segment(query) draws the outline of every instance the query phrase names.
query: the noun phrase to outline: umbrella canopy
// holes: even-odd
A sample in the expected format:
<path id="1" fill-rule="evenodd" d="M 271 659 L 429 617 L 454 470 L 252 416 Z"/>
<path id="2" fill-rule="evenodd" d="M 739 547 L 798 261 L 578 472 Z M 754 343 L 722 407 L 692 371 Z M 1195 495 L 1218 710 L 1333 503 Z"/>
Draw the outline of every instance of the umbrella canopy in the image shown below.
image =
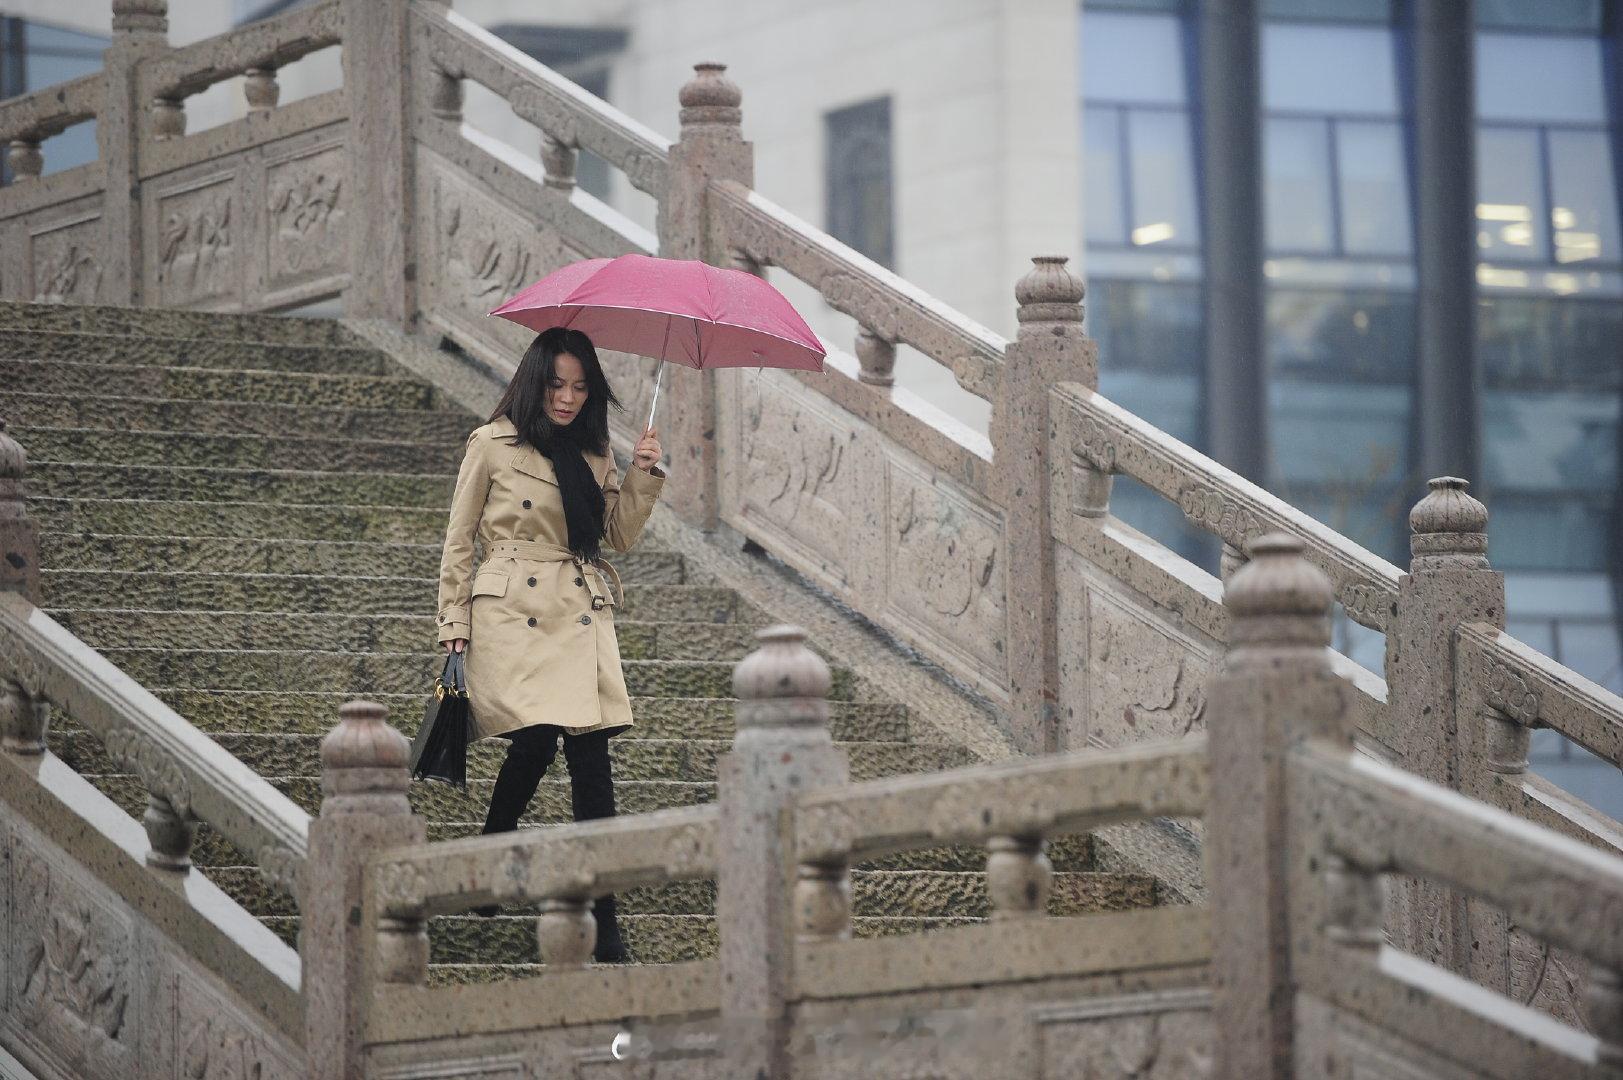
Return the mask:
<path id="1" fill-rule="evenodd" d="M 663 259 L 633 254 L 610 259 L 583 260 L 562 268 L 531 285 L 490 312 L 538 332 L 558 326 L 585 332 L 597 347 L 643 355 L 695 368 L 736 367 L 769 367 L 822 371 L 825 349 L 787 299 L 763 279 L 741 271 L 718 268 L 699 261 Z"/>

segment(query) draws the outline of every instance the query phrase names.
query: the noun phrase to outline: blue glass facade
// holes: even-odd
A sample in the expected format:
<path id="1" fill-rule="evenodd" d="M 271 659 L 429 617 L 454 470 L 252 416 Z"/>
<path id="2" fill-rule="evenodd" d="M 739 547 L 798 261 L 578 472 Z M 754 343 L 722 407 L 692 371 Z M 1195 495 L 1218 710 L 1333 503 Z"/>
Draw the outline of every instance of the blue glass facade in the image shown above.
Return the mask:
<path id="1" fill-rule="evenodd" d="M 15 96 L 91 74 L 102 68 L 102 53 L 109 39 L 13 16 L 0 16 L 0 97 Z M 77 125 L 41 143 L 45 175 L 93 161 L 97 156 L 94 120 Z"/>

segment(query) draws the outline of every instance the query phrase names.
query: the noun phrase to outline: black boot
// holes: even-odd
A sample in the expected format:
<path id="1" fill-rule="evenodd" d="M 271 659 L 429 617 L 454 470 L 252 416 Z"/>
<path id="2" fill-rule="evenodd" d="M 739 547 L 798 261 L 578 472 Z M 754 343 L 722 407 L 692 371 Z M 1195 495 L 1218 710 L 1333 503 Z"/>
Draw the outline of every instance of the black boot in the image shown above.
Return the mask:
<path id="1" fill-rule="evenodd" d="M 608 751 L 609 732 L 600 731 L 576 736 L 564 735 L 563 747 L 571 778 L 572 812 L 577 822 L 613 817 L 616 813 L 611 761 Z M 619 929 L 615 896 L 608 895 L 596 898 L 594 908 L 597 924 L 597 940 L 593 958 L 600 963 L 623 963 L 631 961 Z"/>
<path id="2" fill-rule="evenodd" d="M 557 753 L 559 729 L 551 725 L 536 725 L 513 732 L 509 735 L 510 745 L 494 786 L 482 834 L 488 834 L 514 830 Z M 499 904 L 472 908 L 472 913 L 486 918 L 499 914 Z"/>
<path id="3" fill-rule="evenodd" d="M 596 942 L 593 953 L 594 960 L 599 963 L 625 963 L 629 961 L 629 955 L 618 928 L 616 899 L 612 894 L 596 898 L 593 909 L 597 926 Z"/>

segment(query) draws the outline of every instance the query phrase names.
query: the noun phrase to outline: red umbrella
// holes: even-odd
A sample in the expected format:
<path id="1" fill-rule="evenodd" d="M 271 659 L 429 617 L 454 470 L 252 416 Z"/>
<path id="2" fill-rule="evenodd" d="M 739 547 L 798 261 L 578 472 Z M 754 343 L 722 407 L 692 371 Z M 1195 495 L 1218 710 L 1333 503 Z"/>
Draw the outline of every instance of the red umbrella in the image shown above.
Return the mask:
<path id="1" fill-rule="evenodd" d="M 539 332 L 557 326 L 585 331 L 598 347 L 638 354 L 699 369 L 721 367 L 770 367 L 822 371 L 825 349 L 787 299 L 763 279 L 741 271 L 713 267 L 700 261 L 664 259 L 634 254 L 611 259 L 584 260 L 556 270 L 489 312 Z M 653 394 L 656 406 L 663 366 Z"/>

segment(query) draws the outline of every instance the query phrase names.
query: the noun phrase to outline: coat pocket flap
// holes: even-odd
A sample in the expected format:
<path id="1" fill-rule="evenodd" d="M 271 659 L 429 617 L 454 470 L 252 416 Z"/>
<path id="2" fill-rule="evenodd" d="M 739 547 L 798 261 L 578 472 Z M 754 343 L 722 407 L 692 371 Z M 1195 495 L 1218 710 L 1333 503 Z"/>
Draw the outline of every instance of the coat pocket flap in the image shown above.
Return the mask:
<path id="1" fill-rule="evenodd" d="M 504 596 L 507 589 L 509 575 L 505 570 L 481 571 L 475 576 L 472 583 L 471 596 Z"/>

